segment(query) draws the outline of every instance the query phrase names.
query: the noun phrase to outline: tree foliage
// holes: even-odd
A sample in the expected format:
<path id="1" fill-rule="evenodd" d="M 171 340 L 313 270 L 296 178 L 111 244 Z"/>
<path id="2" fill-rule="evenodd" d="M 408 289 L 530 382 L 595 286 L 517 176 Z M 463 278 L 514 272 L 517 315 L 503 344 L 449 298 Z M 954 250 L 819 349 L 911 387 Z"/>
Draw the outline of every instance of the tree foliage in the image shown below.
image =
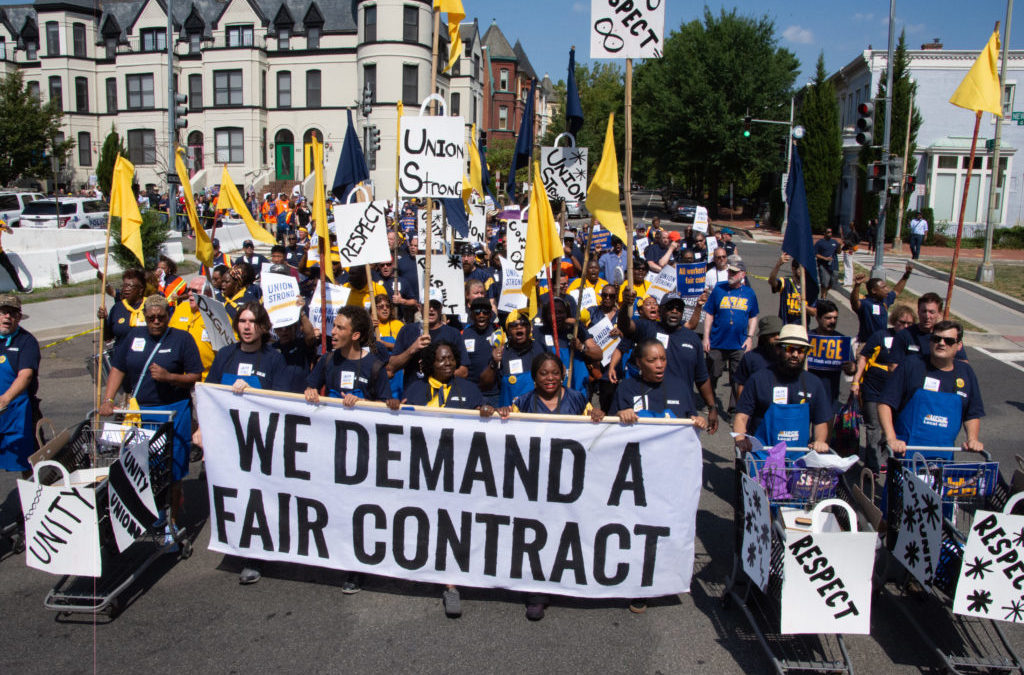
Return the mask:
<path id="1" fill-rule="evenodd" d="M 65 164 L 74 142 L 67 139 L 53 147 L 54 141 L 61 132 L 62 113 L 56 102 L 48 102 L 45 106 L 29 92 L 20 71 L 15 70 L 0 81 L 0 185 L 7 185 L 21 178 L 49 178 L 53 176 L 50 154 L 55 154 L 61 164 Z"/>
<path id="2" fill-rule="evenodd" d="M 111 191 L 111 182 L 118 153 L 127 158 L 127 149 L 112 123 L 111 129 L 106 137 L 102 146 L 96 168 L 97 184 L 106 199 L 110 199 Z"/>
<path id="3" fill-rule="evenodd" d="M 168 229 L 165 217 L 152 208 L 142 212 L 141 232 L 143 253 L 145 260 L 145 269 L 155 269 L 160 252 L 160 248 L 166 241 L 168 237 Z M 120 218 L 111 218 L 111 254 L 122 268 L 139 267 L 139 262 L 135 254 L 121 243 L 120 224 Z"/>
<path id="4" fill-rule="evenodd" d="M 834 194 L 841 177 L 843 157 L 842 152 L 842 139 L 837 100 L 834 87 L 828 79 L 823 54 L 819 55 L 814 81 L 806 90 L 797 116 L 798 122 L 807 129 L 805 136 L 798 144 L 804 170 L 807 198 L 812 227 L 817 231 L 823 231 L 825 227 L 830 226 L 830 215 Z"/>

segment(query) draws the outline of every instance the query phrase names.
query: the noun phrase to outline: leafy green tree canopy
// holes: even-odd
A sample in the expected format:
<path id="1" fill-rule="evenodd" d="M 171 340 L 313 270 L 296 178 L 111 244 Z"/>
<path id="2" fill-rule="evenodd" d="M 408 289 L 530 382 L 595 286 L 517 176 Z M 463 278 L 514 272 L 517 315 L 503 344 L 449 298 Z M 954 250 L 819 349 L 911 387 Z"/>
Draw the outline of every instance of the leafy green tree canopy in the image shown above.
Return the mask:
<path id="1" fill-rule="evenodd" d="M 0 81 L 0 185 L 7 185 L 21 178 L 50 178 L 53 172 L 49 154 L 54 153 L 61 164 L 66 163 L 68 155 L 75 144 L 70 140 L 65 140 L 53 147 L 54 141 L 61 132 L 62 112 L 55 101 L 42 105 L 37 97 L 30 93 L 20 71 L 14 71 Z"/>

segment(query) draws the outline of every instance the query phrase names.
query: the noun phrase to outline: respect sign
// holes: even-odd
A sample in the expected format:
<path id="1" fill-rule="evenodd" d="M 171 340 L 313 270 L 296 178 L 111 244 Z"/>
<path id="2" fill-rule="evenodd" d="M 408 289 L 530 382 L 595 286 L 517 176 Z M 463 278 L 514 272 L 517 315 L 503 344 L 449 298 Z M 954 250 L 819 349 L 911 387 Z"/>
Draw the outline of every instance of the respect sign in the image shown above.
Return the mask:
<path id="1" fill-rule="evenodd" d="M 591 0 L 590 57 L 595 58 L 661 58 L 663 47 L 665 0 Z"/>
<path id="2" fill-rule="evenodd" d="M 388 245 L 386 212 L 388 205 L 386 201 L 377 201 L 337 205 L 334 210 L 334 222 L 338 245 L 338 253 L 344 267 L 382 262 L 391 260 L 391 253 Z"/>
<path id="3" fill-rule="evenodd" d="M 541 174 L 545 189 L 549 197 L 553 199 L 559 198 L 569 200 L 582 200 L 586 198 L 587 182 L 587 167 L 588 149 L 581 147 L 542 147 L 541 152 Z"/>
<path id="4" fill-rule="evenodd" d="M 439 198 L 460 197 L 466 162 L 464 118 L 456 117 L 409 116 L 402 119 L 401 140 L 399 163 L 399 193 L 410 197 L 425 198 Z"/>

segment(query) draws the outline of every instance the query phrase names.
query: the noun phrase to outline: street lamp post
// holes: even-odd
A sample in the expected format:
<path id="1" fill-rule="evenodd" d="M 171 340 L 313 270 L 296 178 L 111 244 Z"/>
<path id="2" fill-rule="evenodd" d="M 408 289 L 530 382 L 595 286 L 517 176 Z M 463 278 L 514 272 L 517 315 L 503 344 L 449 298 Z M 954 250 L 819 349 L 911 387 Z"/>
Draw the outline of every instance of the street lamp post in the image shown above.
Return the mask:
<path id="1" fill-rule="evenodd" d="M 893 73 L 895 14 L 895 0 L 890 0 L 888 45 L 887 56 L 887 68 L 884 133 L 881 159 L 885 168 L 885 173 L 887 180 L 890 173 L 889 168 L 893 91 Z M 886 215 L 889 199 L 888 184 L 882 195 L 878 221 L 878 231 L 876 237 L 876 247 L 874 265 L 871 271 L 871 277 L 884 279 L 884 250 Z"/>

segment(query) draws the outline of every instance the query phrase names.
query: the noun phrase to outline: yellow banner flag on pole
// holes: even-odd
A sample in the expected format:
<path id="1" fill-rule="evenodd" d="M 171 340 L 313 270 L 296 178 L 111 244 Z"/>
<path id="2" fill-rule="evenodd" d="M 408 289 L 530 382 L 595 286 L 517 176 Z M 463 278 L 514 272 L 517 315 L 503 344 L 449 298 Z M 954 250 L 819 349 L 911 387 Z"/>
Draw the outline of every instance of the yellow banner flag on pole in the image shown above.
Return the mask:
<path id="1" fill-rule="evenodd" d="M 327 278 L 334 284 L 333 264 L 331 264 L 332 257 L 326 208 L 326 190 L 323 175 L 323 146 L 315 136 L 312 141 L 314 162 L 315 180 L 313 206 L 313 216 L 315 231 L 319 241 L 324 242 L 323 247 L 325 261 L 321 259 L 321 265 Z"/>
<path id="2" fill-rule="evenodd" d="M 478 145 L 476 124 L 473 124 L 471 130 L 471 137 L 468 150 L 470 167 L 469 182 L 472 188 L 476 190 L 481 199 L 484 197 L 484 190 L 482 182 L 482 165 L 479 153 Z"/>
<path id="3" fill-rule="evenodd" d="M 466 16 L 461 0 L 434 0 L 433 8 L 447 14 L 450 47 L 448 63 L 443 72 L 449 71 L 461 55 L 463 50 L 460 34 L 460 23 Z"/>
<path id="4" fill-rule="evenodd" d="M 951 98 L 949 103 L 978 112 L 985 111 L 1003 117 L 1002 102 L 1002 94 L 997 65 L 1000 47 L 1000 42 L 998 30 L 992 32 L 992 36 Z"/>
<path id="5" fill-rule="evenodd" d="M 599 223 L 622 241 L 627 242 L 626 226 L 623 220 L 619 204 L 619 174 L 615 149 L 613 125 L 614 113 L 610 113 L 600 162 L 588 189 L 585 203 L 587 209 Z"/>
<path id="6" fill-rule="evenodd" d="M 120 218 L 121 243 L 135 254 L 143 268 L 145 268 L 141 232 L 142 217 L 132 189 L 132 180 L 134 176 L 135 168 L 133 164 L 122 156 L 118 155 L 116 160 L 111 183 L 110 216 Z"/>
<path id="7" fill-rule="evenodd" d="M 276 239 L 254 220 L 245 201 L 235 185 L 228 172 L 225 164 L 222 171 L 220 190 L 217 203 L 217 210 L 233 210 L 239 214 L 253 239 L 261 241 L 272 246 L 277 243 Z"/>
<path id="8" fill-rule="evenodd" d="M 195 233 L 196 241 L 196 257 L 203 265 L 212 266 L 214 253 L 211 239 L 200 224 L 195 206 L 194 197 L 184 160 L 184 149 L 179 146 L 176 150 L 175 161 L 176 171 L 183 187 L 185 202 L 185 208 L 188 219 Z"/>
<path id="9" fill-rule="evenodd" d="M 532 298 L 537 276 L 546 265 L 562 257 L 563 249 L 559 236 L 559 226 L 555 219 L 540 173 L 539 162 L 533 161 L 534 176 L 531 187 L 531 194 L 525 246 L 522 291 L 528 298 Z"/>

